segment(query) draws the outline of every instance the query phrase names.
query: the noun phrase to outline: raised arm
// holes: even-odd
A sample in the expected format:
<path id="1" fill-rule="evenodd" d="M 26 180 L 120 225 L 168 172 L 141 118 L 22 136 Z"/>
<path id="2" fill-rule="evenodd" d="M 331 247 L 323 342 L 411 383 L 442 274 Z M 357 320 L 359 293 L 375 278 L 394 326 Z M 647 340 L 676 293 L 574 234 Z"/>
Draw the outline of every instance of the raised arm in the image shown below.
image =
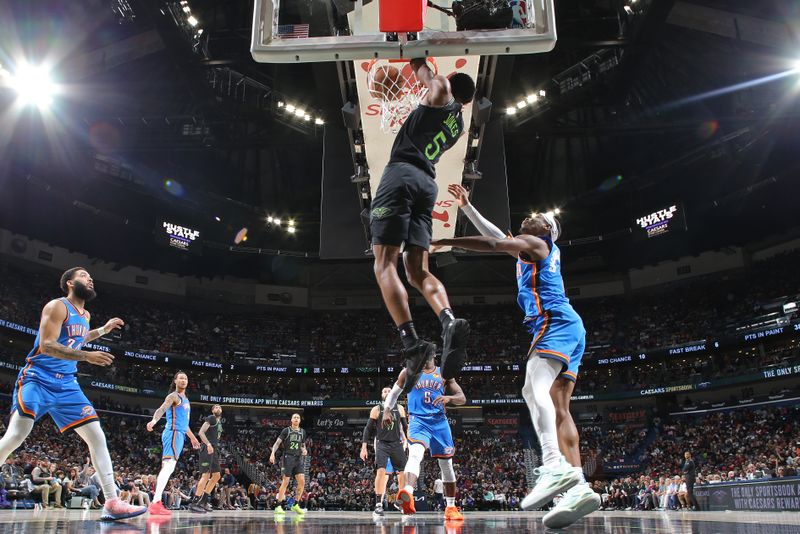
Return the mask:
<path id="1" fill-rule="evenodd" d="M 546 258 L 549 253 L 548 245 L 544 240 L 530 235 L 522 234 L 515 237 L 503 238 L 475 236 L 433 240 L 431 245 L 438 246 L 451 246 L 478 252 L 504 252 L 516 258 L 522 253 L 526 254 L 532 260 L 540 260 Z"/>
<path id="2" fill-rule="evenodd" d="M 146 426 L 148 431 L 152 431 L 154 427 L 167 410 L 173 406 L 179 403 L 177 392 L 173 392 L 168 395 L 165 400 L 159 408 L 155 411 L 151 420 Z"/>
<path id="3" fill-rule="evenodd" d="M 107 366 L 113 362 L 114 357 L 110 354 L 98 351 L 89 352 L 61 344 L 58 340 L 62 326 L 67 318 L 67 310 L 65 304 L 59 300 L 51 300 L 43 309 L 40 324 L 40 337 L 39 352 L 60 359 L 75 361 L 85 361 L 94 365 Z"/>
<path id="4" fill-rule="evenodd" d="M 382 425 L 391 425 L 392 421 L 392 417 L 391 412 L 398 400 L 406 381 L 406 369 L 404 368 L 399 374 L 397 380 L 384 403 Z"/>
<path id="5" fill-rule="evenodd" d="M 428 65 L 426 58 L 415 58 L 410 61 L 411 66 L 418 81 L 424 85 L 428 90 L 425 97 L 427 104 L 434 107 L 438 107 L 446 105 L 452 98 L 449 81 L 445 76 L 435 74 Z"/>
<path id="6" fill-rule="evenodd" d="M 449 184 L 448 191 L 456 200 L 460 208 L 470 221 L 476 228 L 483 237 L 493 237 L 498 239 L 502 239 L 506 238 L 505 233 L 492 223 L 483 217 L 473 205 L 469 202 L 467 190 L 461 184 Z"/>

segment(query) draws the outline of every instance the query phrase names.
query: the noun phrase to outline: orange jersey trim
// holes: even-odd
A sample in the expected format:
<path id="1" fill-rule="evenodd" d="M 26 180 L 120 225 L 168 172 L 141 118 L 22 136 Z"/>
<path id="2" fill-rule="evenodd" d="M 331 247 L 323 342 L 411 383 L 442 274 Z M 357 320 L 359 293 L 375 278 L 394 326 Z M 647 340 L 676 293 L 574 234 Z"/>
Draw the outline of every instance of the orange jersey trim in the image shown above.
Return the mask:
<path id="1" fill-rule="evenodd" d="M 98 419 L 98 416 L 95 414 L 88 416 L 69 424 L 61 429 L 60 430 L 61 434 L 68 430 L 79 424 L 83 423 L 92 419 Z"/>
<path id="2" fill-rule="evenodd" d="M 544 349 L 536 349 L 536 352 L 538 352 L 546 354 L 555 356 L 563 360 L 568 364 L 570 361 L 570 357 L 567 356 L 561 353 L 555 351 Z"/>
<path id="3" fill-rule="evenodd" d="M 21 393 L 22 393 L 23 381 L 28 369 L 31 367 L 31 363 L 29 361 L 23 370 L 21 377 L 17 384 L 17 401 L 19 406 L 23 413 L 34 418 L 35 419 L 36 415 L 35 413 L 27 409 L 24 404 Z"/>

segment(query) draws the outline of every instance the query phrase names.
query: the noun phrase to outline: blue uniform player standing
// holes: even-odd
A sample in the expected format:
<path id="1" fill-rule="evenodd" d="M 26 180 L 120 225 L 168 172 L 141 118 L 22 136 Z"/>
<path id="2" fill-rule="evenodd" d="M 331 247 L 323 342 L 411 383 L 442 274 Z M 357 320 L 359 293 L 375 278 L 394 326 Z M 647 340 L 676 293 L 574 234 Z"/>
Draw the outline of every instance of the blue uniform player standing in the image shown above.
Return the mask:
<path id="1" fill-rule="evenodd" d="M 532 336 L 526 369 L 526 380 L 522 393 L 528 406 L 542 446 L 543 458 L 542 476 L 534 489 L 522 502 L 523 509 L 535 509 L 547 503 L 558 493 L 566 491 L 566 495 L 553 510 L 542 519 L 547 528 L 563 528 L 599 508 L 600 500 L 585 481 L 581 467 L 578 433 L 569 410 L 569 404 L 585 347 L 585 331 L 582 320 L 569 303 L 561 274 L 561 252 L 556 242 L 560 234 L 560 225 L 553 213 L 535 215 L 523 220 L 518 237 L 507 237 L 494 225 L 482 217 L 469 202 L 466 191 L 462 186 L 453 184 L 448 189 L 470 220 L 483 236 L 440 240 L 435 245 L 451 245 L 471 250 L 505 252 L 516 258 L 517 301 L 525 315 L 524 324 Z"/>
<path id="2" fill-rule="evenodd" d="M 449 404 L 457 407 L 466 403 L 466 398 L 461 388 L 453 378 L 446 379 L 442 376 L 440 368 L 435 365 L 434 355 L 430 354 L 426 361 L 419 378 L 408 394 L 409 425 L 408 429 L 409 455 L 405 468 L 406 484 L 398 493 L 396 499 L 400 503 L 404 514 L 412 514 L 416 512 L 414 502 L 414 487 L 419 476 L 420 466 L 426 449 L 430 450 L 431 457 L 437 458 L 441 472 L 447 504 L 445 511 L 445 519 L 449 521 L 463 521 L 463 516 L 455 505 L 456 491 L 456 478 L 452 461 L 455 450 L 452 434 L 444 408 Z M 392 411 L 407 380 L 407 368 L 400 372 L 396 383 L 384 402 L 383 419 L 384 424 L 391 424 L 393 417 Z"/>
<path id="3" fill-rule="evenodd" d="M 156 489 L 149 509 L 150 515 L 158 515 L 171 516 L 171 512 L 164 506 L 161 500 L 168 481 L 175 468 L 183 448 L 185 440 L 185 435 L 189 437 L 193 449 L 200 449 L 200 443 L 192 432 L 189 426 L 191 409 L 189 400 L 186 395 L 186 389 L 188 385 L 188 376 L 183 371 L 179 371 L 174 375 L 171 387 L 171 392 L 159 408 L 154 413 L 151 421 L 147 423 L 147 430 L 152 431 L 162 415 L 166 415 L 166 426 L 162 433 L 162 467 L 157 478 Z"/>
<path id="4" fill-rule="evenodd" d="M 428 269 L 428 251 L 432 234 L 432 212 L 439 192 L 435 179 L 435 165 L 445 151 L 453 147 L 463 132 L 462 108 L 473 100 L 475 89 L 474 81 L 465 73 L 456 73 L 449 77 L 435 74 L 428 65 L 425 58 L 417 58 L 410 61 L 415 77 L 427 90 L 418 107 L 410 113 L 397 134 L 390 156 L 371 204 L 370 223 L 375 274 L 386 306 L 400 334 L 408 377 L 405 384 L 407 393 L 415 384 L 429 354 L 435 352 L 434 344 L 418 338 L 412 319 L 406 290 L 397 272 L 397 266 L 402 246 L 405 270 L 409 283 L 423 295 L 431 308 L 441 321 L 443 342 L 442 369 L 446 379 L 457 376 L 464 364 L 469 326 L 466 320 L 454 318 L 444 286 Z"/>
<path id="5" fill-rule="evenodd" d="M 52 300 L 43 308 L 38 335 L 15 384 L 12 402 L 12 413 L 6 433 L 0 441 L 0 457 L 6 459 L 30 434 L 35 421 L 48 413 L 62 433 L 73 429 L 87 444 L 106 499 L 101 519 L 112 520 L 134 517 L 145 512 L 146 508 L 129 505 L 118 498 L 113 475 L 113 467 L 103 431 L 100 426 L 97 413 L 82 391 L 76 379 L 78 361 L 100 366 L 109 366 L 113 361 L 113 355 L 100 351 L 84 351 L 80 349 L 86 344 L 124 325 L 120 318 L 112 318 L 101 328 L 90 330 L 90 315 L 84 305 L 96 296 L 93 280 L 84 268 L 76 267 L 63 272 L 60 285 L 65 297 Z"/>

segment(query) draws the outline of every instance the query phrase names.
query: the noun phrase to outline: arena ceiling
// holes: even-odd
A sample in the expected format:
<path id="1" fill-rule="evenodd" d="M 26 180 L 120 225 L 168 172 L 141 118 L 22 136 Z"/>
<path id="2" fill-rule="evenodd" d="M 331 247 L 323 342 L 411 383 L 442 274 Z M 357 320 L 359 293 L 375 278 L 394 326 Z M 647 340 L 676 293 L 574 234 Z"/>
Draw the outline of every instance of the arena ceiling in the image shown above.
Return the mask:
<path id="1" fill-rule="evenodd" d="M 319 246 L 322 128 L 301 129 L 246 95 L 282 95 L 315 110 L 332 133 L 344 135 L 336 69 L 333 64 L 258 65 L 249 55 L 252 0 L 188 0 L 204 32 L 198 37 L 176 23 L 163 0 L 87 0 L 79 2 L 15 0 L 0 7 L 4 30 L 0 36 L 0 64 L 9 70 L 21 58 L 51 61 L 55 78 L 66 88 L 47 113 L 15 109 L 13 92 L 0 90 L 0 188 L 0 226 L 116 262 L 190 274 L 232 274 L 263 278 L 274 257 L 212 249 L 199 258 L 162 250 L 152 241 L 153 221 L 168 217 L 202 228 L 209 240 L 230 246 L 241 227 L 249 228 L 247 245 L 314 256 Z M 636 5 L 622 0 L 557 0 L 558 45 L 550 54 L 502 57 L 493 93 L 493 120 L 504 121 L 507 171 L 513 224 L 532 210 L 561 208 L 565 239 L 577 240 L 569 254 L 597 258 L 610 270 L 788 231 L 797 225 L 799 104 L 800 8 L 791 0 L 763 2 L 642 0 L 632 15 L 624 7 Z M 689 231 L 642 243 L 627 232 L 635 218 L 678 201 L 685 207 Z M 502 111 L 532 90 L 546 89 L 549 103 L 538 112 L 508 117 Z M 296 219 L 297 231 L 293 236 L 266 223 L 266 215 Z M 718 30 L 733 20 L 734 34 Z M 583 74 L 581 87 L 568 83 Z"/>

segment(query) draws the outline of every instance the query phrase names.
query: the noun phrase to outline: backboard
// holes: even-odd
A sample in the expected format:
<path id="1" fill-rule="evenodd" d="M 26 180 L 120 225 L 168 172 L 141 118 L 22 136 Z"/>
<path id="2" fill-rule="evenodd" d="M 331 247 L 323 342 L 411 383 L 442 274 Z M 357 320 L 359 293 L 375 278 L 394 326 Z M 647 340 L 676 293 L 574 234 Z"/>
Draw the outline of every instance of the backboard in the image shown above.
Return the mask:
<path id="1" fill-rule="evenodd" d="M 420 0 L 255 0 L 251 53 L 257 62 L 308 62 L 411 58 L 415 57 L 468 56 L 542 53 L 554 49 L 556 38 L 554 0 L 434 0 L 424 7 L 422 30 L 410 33 L 383 33 L 379 29 L 386 26 L 386 5 L 401 3 L 407 7 Z M 379 15 L 384 10 L 383 21 Z"/>

